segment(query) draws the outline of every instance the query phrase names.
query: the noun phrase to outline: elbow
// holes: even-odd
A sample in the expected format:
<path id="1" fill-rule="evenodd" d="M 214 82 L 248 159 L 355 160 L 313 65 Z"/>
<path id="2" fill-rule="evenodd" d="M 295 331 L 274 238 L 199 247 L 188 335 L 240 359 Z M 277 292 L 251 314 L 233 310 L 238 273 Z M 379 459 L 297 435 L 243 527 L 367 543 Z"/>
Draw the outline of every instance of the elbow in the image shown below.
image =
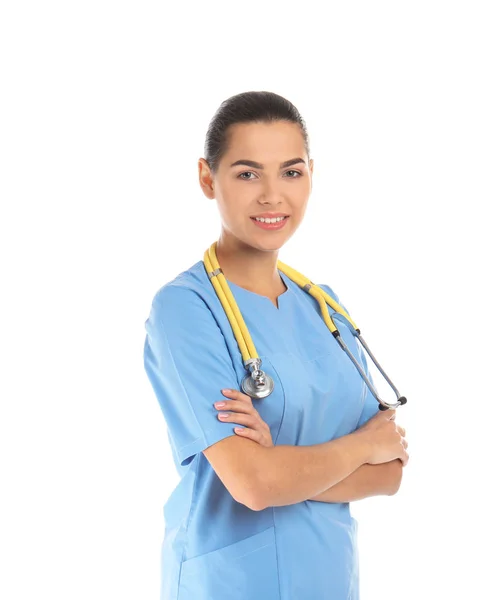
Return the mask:
<path id="1" fill-rule="evenodd" d="M 251 492 L 243 492 L 242 494 L 234 498 L 238 503 L 242 504 L 251 510 L 256 511 L 261 511 L 267 507 L 261 498 L 260 494 Z"/>
<path id="2" fill-rule="evenodd" d="M 388 496 L 394 496 L 398 491 L 400 486 L 396 486 L 398 487 L 391 488 L 387 493 Z"/>
<path id="3" fill-rule="evenodd" d="M 241 492 L 239 499 L 235 498 L 237 501 L 246 506 L 251 510 L 255 511 L 259 511 L 263 510 L 269 506 L 265 500 L 265 494 L 263 494 L 263 488 L 256 479 Z"/>
<path id="4" fill-rule="evenodd" d="M 261 511 L 272 505 L 269 491 L 272 490 L 271 479 L 270 456 L 267 451 L 275 447 L 263 447 L 254 442 L 257 454 L 254 457 L 250 456 L 250 459 L 241 471 L 243 475 L 240 479 L 236 479 L 237 487 L 237 496 L 233 496 L 239 503 L 243 504 L 253 511 Z"/>
<path id="5" fill-rule="evenodd" d="M 266 455 L 264 460 L 259 461 L 258 466 L 260 467 L 256 471 L 252 482 L 249 507 L 253 510 L 257 511 L 261 511 L 272 506 L 274 501 L 273 490 L 275 489 L 271 474 L 272 472 L 268 460 L 270 456 Z"/>
<path id="6" fill-rule="evenodd" d="M 251 510 L 261 511 L 271 506 L 271 505 L 266 499 L 264 494 L 263 494 L 261 489 L 257 488 L 257 493 L 252 499 L 250 506 Z"/>
<path id="7" fill-rule="evenodd" d="M 243 477 L 240 481 L 236 479 L 233 485 L 226 486 L 235 501 L 245 506 L 251 510 L 258 511 L 262 510 L 266 507 L 263 501 L 258 478 L 251 474 L 250 477 Z"/>
<path id="8" fill-rule="evenodd" d="M 260 498 L 256 497 L 253 497 L 247 504 L 245 504 L 250 510 L 257 511 L 261 511 L 268 507 L 266 505 Z"/>
<path id="9" fill-rule="evenodd" d="M 266 498 L 266 491 L 268 488 L 263 481 L 258 472 L 251 475 L 250 479 L 246 482 L 238 496 L 235 500 L 246 506 L 251 510 L 256 511 L 261 511 L 270 506 Z"/>

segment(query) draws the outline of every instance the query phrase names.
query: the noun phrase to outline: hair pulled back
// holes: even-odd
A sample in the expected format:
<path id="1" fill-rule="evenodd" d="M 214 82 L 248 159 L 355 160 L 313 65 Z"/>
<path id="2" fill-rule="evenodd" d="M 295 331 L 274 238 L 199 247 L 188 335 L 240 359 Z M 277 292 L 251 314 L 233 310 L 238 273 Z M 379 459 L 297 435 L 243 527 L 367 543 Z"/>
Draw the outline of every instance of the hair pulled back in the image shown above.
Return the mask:
<path id="1" fill-rule="evenodd" d="M 287 121 L 299 124 L 304 141 L 306 151 L 309 158 L 309 139 L 305 122 L 298 110 L 291 102 L 276 93 L 265 91 L 249 91 L 232 96 L 222 102 L 213 117 L 207 130 L 204 151 L 204 157 L 209 165 L 212 173 L 216 173 L 221 159 L 227 151 L 229 138 L 228 133 L 230 126 L 237 123 Z"/>

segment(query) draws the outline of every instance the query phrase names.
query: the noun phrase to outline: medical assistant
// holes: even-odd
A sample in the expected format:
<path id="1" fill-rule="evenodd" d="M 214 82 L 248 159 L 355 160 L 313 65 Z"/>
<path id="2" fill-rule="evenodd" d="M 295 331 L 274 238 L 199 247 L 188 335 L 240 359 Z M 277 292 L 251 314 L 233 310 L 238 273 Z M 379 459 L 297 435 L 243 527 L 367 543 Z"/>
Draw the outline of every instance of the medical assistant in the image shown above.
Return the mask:
<path id="1" fill-rule="evenodd" d="M 246 372 L 231 326 L 207 275 L 204 263 L 200 260 L 159 289 L 153 298 L 150 313 L 145 323 L 144 366 L 164 416 L 175 466 L 181 479 L 163 507 L 165 529 L 161 555 L 161 600 L 359 600 L 359 577 L 356 520 L 351 516 L 349 503 L 328 503 L 309 500 L 285 506 L 277 506 L 255 511 L 234 500 L 201 451 L 224 438 L 234 435 L 237 423 L 220 421 L 214 403 L 224 398 L 222 388 L 241 390 L 240 383 Z M 351 433 L 379 411 L 378 402 L 323 321 L 317 300 L 304 291 L 285 274 L 278 271 L 287 288 L 278 298 L 278 309 L 268 297 L 247 290 L 227 280 L 255 344 L 264 369 L 274 380 L 274 390 L 268 397 L 251 401 L 269 427 L 274 445 L 314 445 Z M 327 305 L 329 312 L 346 343 L 373 383 L 364 354 L 344 317 Z M 327 284 L 317 284 L 339 303 L 350 314 Z"/>

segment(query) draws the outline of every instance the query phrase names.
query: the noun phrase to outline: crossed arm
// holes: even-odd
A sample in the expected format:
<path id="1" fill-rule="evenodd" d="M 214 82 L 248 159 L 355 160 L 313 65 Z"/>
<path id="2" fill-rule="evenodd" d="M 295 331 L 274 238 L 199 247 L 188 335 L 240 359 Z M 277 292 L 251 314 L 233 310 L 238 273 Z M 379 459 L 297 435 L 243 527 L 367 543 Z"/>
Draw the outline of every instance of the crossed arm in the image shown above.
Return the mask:
<path id="1" fill-rule="evenodd" d="M 401 482 L 403 465 L 400 459 L 396 459 L 387 463 L 375 464 L 363 464 L 347 477 L 336 484 L 308 500 L 331 503 L 342 502 L 350 502 L 363 499 L 371 496 L 384 495 L 393 495 L 398 491 Z"/>
<path id="2" fill-rule="evenodd" d="M 360 448 L 354 449 L 354 441 L 347 436 L 326 443 L 294 449 L 288 446 L 273 446 L 270 429 L 253 407 L 251 398 L 236 390 L 227 395 L 223 389 L 224 396 L 237 399 L 223 401 L 224 407 L 215 402 L 216 409 L 232 410 L 223 420 L 219 412 L 218 419 L 226 421 L 230 418 L 242 426 L 241 437 L 246 437 L 256 443 L 248 448 L 257 453 L 257 447 L 262 448 L 261 452 L 268 448 L 275 452 L 272 463 L 267 471 L 261 475 L 262 500 L 258 500 L 258 495 L 253 491 L 255 499 L 248 501 L 256 506 L 289 504 L 303 499 L 331 503 L 350 502 L 378 495 L 394 495 L 398 490 L 401 483 L 403 464 L 399 458 L 386 463 L 372 464 L 366 462 L 366 451 L 361 454 Z M 244 468 L 232 468 L 231 463 L 232 451 L 228 449 L 226 464 L 220 464 L 222 452 L 211 447 L 204 451 L 219 476 L 228 479 L 227 470 L 233 469 L 232 479 L 236 482 L 238 472 L 242 473 L 241 480 L 245 480 Z M 313 496 L 303 493 L 315 487 L 320 491 L 320 486 L 313 486 L 313 480 L 317 481 L 321 472 L 325 473 L 327 466 L 334 467 L 334 457 L 337 463 L 337 468 L 324 476 L 328 488 Z M 299 486 L 296 477 L 296 470 L 304 475 L 303 485 Z M 258 464 L 260 460 L 253 460 L 247 464 Z M 355 462 L 360 463 L 357 468 L 350 466 Z M 330 478 L 338 482 L 329 485 Z M 346 476 L 342 475 L 343 471 L 351 473 Z M 295 468 L 285 469 L 286 465 Z M 307 460 L 309 467 L 304 468 Z M 343 452 L 339 453 L 342 444 Z M 336 474 L 338 470 L 342 478 Z M 253 481 L 259 475 L 255 474 Z M 268 490 L 266 498 L 264 491 Z"/>

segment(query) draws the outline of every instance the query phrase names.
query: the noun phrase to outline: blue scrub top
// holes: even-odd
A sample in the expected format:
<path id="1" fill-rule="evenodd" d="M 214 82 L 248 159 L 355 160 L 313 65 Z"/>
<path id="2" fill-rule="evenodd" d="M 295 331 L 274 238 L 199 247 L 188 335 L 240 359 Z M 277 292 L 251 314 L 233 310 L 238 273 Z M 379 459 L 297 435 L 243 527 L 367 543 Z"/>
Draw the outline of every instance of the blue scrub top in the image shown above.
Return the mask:
<path id="1" fill-rule="evenodd" d="M 204 262 L 200 260 L 159 289 L 154 296 L 149 316 L 145 322 L 144 366 L 164 416 L 174 461 L 180 480 L 163 507 L 165 528 L 161 557 L 161 600 L 359 600 L 359 580 L 356 520 L 351 516 L 349 503 L 328 503 L 309 500 L 255 511 L 234 500 L 201 451 L 225 437 L 237 435 L 233 430 L 237 423 L 219 421 L 214 403 L 225 398 L 220 390 L 227 387 L 241 391 L 241 381 L 246 373 L 239 348 L 226 315 L 206 272 Z M 278 309 L 269 298 L 228 282 L 262 361 L 261 368 L 273 378 L 275 387 L 271 395 L 264 399 L 252 399 L 253 404 L 270 428 L 275 445 L 308 445 L 319 444 L 353 432 L 378 411 L 378 402 L 323 321 L 317 301 L 283 273 L 278 271 L 288 289 L 278 297 Z M 327 305 L 343 338 L 370 378 L 365 355 L 354 336 L 349 322 Z M 338 302 L 338 297 L 327 284 L 317 284 Z"/>

